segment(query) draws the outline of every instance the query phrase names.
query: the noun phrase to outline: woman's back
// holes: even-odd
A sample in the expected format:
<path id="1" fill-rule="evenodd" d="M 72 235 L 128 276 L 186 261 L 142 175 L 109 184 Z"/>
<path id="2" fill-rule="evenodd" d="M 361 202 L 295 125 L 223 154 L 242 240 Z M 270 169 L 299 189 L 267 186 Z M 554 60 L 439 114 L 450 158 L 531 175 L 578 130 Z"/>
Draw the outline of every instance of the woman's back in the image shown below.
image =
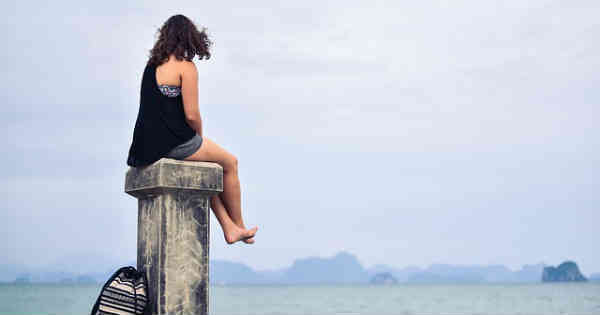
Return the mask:
<path id="1" fill-rule="evenodd" d="M 156 81 L 158 86 L 162 93 L 168 96 L 174 97 L 178 96 L 181 92 L 182 80 L 182 61 L 177 61 L 172 54 L 169 58 L 169 60 L 158 66 L 156 70 Z"/>
<path id="2" fill-rule="evenodd" d="M 167 154 L 170 150 L 194 137 L 196 133 L 186 122 L 182 98 L 180 91 L 180 66 L 177 61 L 171 60 L 158 66 L 148 61 L 142 79 L 140 98 L 140 105 L 128 158 L 127 165 L 136 167 L 151 164 Z M 178 93 L 169 94 L 169 90 Z"/>
<path id="3" fill-rule="evenodd" d="M 181 86 L 181 76 L 184 60 L 178 61 L 172 54 L 169 58 L 169 60 L 157 66 L 156 73 L 156 77 L 158 85 L 172 85 Z"/>

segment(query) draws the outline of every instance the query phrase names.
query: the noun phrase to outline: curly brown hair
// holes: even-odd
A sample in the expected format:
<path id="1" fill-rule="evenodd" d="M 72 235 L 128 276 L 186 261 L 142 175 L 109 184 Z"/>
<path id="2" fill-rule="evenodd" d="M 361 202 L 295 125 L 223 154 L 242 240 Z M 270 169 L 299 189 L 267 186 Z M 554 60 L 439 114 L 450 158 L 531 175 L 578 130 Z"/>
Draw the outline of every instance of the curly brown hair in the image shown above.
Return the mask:
<path id="1" fill-rule="evenodd" d="M 205 32 L 206 28 L 202 28 L 202 31 L 199 31 L 191 20 L 184 15 L 178 14 L 170 17 L 157 31 L 158 39 L 150 52 L 148 63 L 159 65 L 167 61 L 170 55 L 174 54 L 177 60 L 181 61 L 183 58 L 190 62 L 197 54 L 200 60 L 205 59 L 209 59 L 211 55 L 208 49 L 212 44 Z"/>

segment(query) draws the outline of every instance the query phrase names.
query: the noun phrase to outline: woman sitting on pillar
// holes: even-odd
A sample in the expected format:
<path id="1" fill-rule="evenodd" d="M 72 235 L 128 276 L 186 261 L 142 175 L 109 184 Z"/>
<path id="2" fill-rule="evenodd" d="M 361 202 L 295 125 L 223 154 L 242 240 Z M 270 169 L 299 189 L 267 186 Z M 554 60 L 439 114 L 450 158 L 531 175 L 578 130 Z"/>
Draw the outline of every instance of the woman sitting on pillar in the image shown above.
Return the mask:
<path id="1" fill-rule="evenodd" d="M 140 105 L 127 162 L 128 166 L 137 167 L 151 164 L 163 157 L 189 161 L 205 161 L 216 162 L 222 166 L 224 174 L 224 191 L 211 197 L 211 207 L 223 230 L 226 243 L 231 244 L 241 240 L 250 245 L 258 228 L 246 229 L 241 215 L 241 192 L 238 174 L 238 162 L 236 157 L 203 135 L 201 118 L 198 102 L 198 73 L 193 59 L 197 54 L 200 60 L 210 58 L 209 46 L 212 44 L 205 33 L 205 29 L 199 32 L 193 22 L 183 15 L 174 15 L 168 19 L 158 31 L 159 37 L 152 49 L 143 74 L 140 97 Z"/>

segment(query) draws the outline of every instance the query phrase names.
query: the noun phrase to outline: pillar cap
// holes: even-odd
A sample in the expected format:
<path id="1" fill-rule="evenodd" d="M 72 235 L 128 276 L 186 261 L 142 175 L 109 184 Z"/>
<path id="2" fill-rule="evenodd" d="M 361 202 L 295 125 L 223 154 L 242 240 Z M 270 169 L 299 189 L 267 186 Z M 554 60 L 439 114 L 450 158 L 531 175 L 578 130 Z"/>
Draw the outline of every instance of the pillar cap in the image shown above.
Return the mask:
<path id="1" fill-rule="evenodd" d="M 170 158 L 162 158 L 150 165 L 139 167 L 129 167 L 126 173 L 125 186 L 125 192 L 137 198 L 148 198 L 170 190 L 192 190 L 205 193 L 211 195 L 223 191 L 223 169 L 219 164 L 210 162 L 188 161 L 178 160 Z"/>

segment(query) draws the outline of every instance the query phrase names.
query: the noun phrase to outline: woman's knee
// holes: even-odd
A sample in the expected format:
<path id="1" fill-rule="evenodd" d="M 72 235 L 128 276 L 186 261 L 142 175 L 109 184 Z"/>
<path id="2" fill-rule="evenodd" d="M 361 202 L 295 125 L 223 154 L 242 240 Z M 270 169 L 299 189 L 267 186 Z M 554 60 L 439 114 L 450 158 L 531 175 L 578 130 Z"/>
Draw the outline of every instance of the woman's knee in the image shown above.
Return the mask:
<path id="1" fill-rule="evenodd" d="M 224 167 L 224 171 L 229 172 L 237 172 L 238 168 L 238 161 L 237 157 L 233 155 L 229 155 L 226 160 L 225 163 Z"/>

